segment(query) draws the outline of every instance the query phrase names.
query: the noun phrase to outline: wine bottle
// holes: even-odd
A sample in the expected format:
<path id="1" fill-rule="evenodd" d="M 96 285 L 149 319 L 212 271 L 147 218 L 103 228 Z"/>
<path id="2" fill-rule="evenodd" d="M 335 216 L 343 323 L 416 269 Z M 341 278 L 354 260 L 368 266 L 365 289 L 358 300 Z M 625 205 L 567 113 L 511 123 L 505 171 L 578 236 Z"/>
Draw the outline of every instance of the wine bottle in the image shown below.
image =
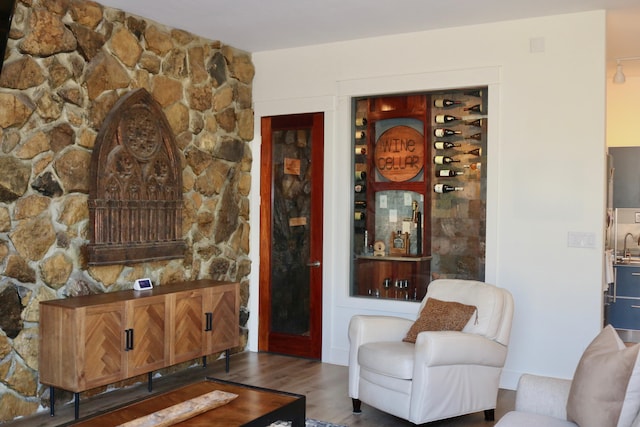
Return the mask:
<path id="1" fill-rule="evenodd" d="M 467 111 L 477 113 L 485 113 L 484 108 L 482 104 L 476 104 L 470 107 L 466 107 L 465 106 L 464 111 Z"/>
<path id="2" fill-rule="evenodd" d="M 482 118 L 478 118 L 480 119 L 472 120 L 465 122 L 466 125 L 470 126 L 483 127 L 484 120 Z"/>
<path id="3" fill-rule="evenodd" d="M 361 221 L 365 219 L 365 214 L 364 212 L 356 211 L 354 214 L 354 219 L 357 221 Z"/>
<path id="4" fill-rule="evenodd" d="M 354 187 L 354 191 L 357 193 L 361 193 L 366 191 L 366 186 L 363 184 L 356 184 Z"/>
<path id="5" fill-rule="evenodd" d="M 366 117 L 356 117 L 355 122 L 355 126 L 361 127 L 359 126 L 364 126 L 367 124 L 367 120 Z"/>
<path id="6" fill-rule="evenodd" d="M 436 137 L 440 137 L 456 135 L 461 134 L 461 131 L 456 131 L 451 129 L 443 128 L 437 128 L 435 129 L 434 130 L 434 134 Z"/>
<path id="7" fill-rule="evenodd" d="M 468 138 L 471 139 L 479 141 L 482 139 L 482 133 L 477 133 L 475 134 L 469 135 Z"/>
<path id="8" fill-rule="evenodd" d="M 367 150 L 365 145 L 361 145 L 363 146 L 356 146 L 355 149 L 355 154 L 358 155 L 366 155 Z"/>
<path id="9" fill-rule="evenodd" d="M 460 120 L 460 118 L 452 115 L 440 114 L 435 116 L 435 122 L 440 124 L 447 123 L 455 121 Z"/>
<path id="10" fill-rule="evenodd" d="M 475 163 L 473 163 L 468 165 L 464 165 L 463 164 L 464 168 L 468 168 L 472 170 L 481 170 L 481 163 L 479 162 Z"/>
<path id="11" fill-rule="evenodd" d="M 354 203 L 355 207 L 360 208 L 366 208 L 367 204 L 367 202 L 363 200 L 355 200 Z"/>
<path id="12" fill-rule="evenodd" d="M 437 149 L 448 149 L 461 146 L 461 144 L 454 143 L 446 141 L 435 141 L 434 144 L 434 148 Z"/>
<path id="13" fill-rule="evenodd" d="M 468 154 L 476 156 L 481 156 L 482 150 L 481 148 L 476 148 L 469 151 L 465 152 L 465 154 Z"/>
<path id="14" fill-rule="evenodd" d="M 473 90 L 464 92 L 464 95 L 477 97 L 482 98 L 484 94 L 483 90 L 479 89 L 477 90 Z"/>
<path id="15" fill-rule="evenodd" d="M 364 139 L 366 135 L 364 130 L 359 130 L 355 132 L 355 139 Z"/>
<path id="16" fill-rule="evenodd" d="M 435 175 L 437 177 L 453 177 L 459 175 L 463 175 L 463 171 L 456 171 L 449 169 L 444 169 L 440 170 L 436 170 Z"/>
<path id="17" fill-rule="evenodd" d="M 442 108 L 449 107 L 462 104 L 462 102 L 449 99 L 436 98 L 433 103 L 434 107 Z"/>
<path id="18" fill-rule="evenodd" d="M 359 170 L 355 171 L 355 179 L 358 180 L 362 180 L 366 179 L 366 171 L 362 170 Z"/>
<path id="19" fill-rule="evenodd" d="M 437 155 L 439 156 L 434 156 L 433 160 L 435 164 L 448 164 L 458 162 L 460 162 L 460 160 L 456 160 L 451 157 L 447 156 Z"/>
<path id="20" fill-rule="evenodd" d="M 434 192 L 439 193 L 446 193 L 456 191 L 462 191 L 465 189 L 462 187 L 456 187 L 446 184 L 435 184 L 434 187 Z"/>

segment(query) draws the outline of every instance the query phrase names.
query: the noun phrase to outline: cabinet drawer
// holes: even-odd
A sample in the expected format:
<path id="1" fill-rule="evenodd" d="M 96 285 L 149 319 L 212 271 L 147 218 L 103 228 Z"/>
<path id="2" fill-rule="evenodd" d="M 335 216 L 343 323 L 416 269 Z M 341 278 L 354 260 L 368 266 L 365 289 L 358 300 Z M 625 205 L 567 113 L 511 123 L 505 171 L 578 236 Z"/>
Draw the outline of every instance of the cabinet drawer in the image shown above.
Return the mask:
<path id="1" fill-rule="evenodd" d="M 616 296 L 625 296 L 640 297 L 640 268 L 630 267 L 618 267 L 616 270 Z"/>
<path id="2" fill-rule="evenodd" d="M 628 299 L 619 297 L 614 304 L 612 301 L 608 307 L 608 319 L 610 324 L 619 329 L 636 329 L 640 330 L 640 298 L 636 299 Z"/>

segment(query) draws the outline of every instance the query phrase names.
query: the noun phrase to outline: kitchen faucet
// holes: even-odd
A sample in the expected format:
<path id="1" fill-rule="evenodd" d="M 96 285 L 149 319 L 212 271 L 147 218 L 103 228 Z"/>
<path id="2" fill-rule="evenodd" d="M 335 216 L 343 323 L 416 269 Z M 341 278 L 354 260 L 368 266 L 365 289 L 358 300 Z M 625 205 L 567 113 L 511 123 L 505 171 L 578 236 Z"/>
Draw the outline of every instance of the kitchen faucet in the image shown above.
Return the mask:
<path id="1" fill-rule="evenodd" d="M 625 236 L 624 241 L 623 257 L 628 258 L 630 257 L 630 251 L 627 246 L 627 237 L 633 237 L 632 233 L 627 233 Z M 640 235 L 638 240 L 640 246 Z"/>

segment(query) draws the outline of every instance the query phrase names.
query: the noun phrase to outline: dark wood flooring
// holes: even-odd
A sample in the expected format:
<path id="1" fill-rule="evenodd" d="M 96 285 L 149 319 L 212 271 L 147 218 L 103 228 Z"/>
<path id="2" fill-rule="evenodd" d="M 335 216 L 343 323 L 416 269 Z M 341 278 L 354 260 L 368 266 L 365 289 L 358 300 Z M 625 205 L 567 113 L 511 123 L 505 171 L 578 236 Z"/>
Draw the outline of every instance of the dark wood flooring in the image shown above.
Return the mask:
<path id="1" fill-rule="evenodd" d="M 229 373 L 225 372 L 224 359 L 210 361 L 206 368 L 196 365 L 169 375 L 154 378 L 153 393 L 160 393 L 184 384 L 200 381 L 206 376 L 210 376 L 247 384 L 282 390 L 305 395 L 307 404 L 306 409 L 308 418 L 318 419 L 354 427 L 395 427 L 414 426 L 414 424 L 382 412 L 363 404 L 363 413 L 358 415 L 352 414 L 351 400 L 348 396 L 348 367 L 333 365 L 311 360 L 264 353 L 244 352 L 231 356 L 231 368 Z M 146 382 L 140 384 L 107 392 L 81 400 L 80 409 L 81 418 L 149 395 Z M 46 408 L 34 416 L 25 417 L 5 424 L 6 426 L 53 427 L 73 421 L 73 402 L 58 401 L 56 405 L 56 415 L 52 418 Z M 486 427 L 493 426 L 495 422 L 486 422 L 482 412 L 422 425 L 432 427 Z M 496 420 L 514 407 L 515 391 L 500 390 L 496 412 Z"/>

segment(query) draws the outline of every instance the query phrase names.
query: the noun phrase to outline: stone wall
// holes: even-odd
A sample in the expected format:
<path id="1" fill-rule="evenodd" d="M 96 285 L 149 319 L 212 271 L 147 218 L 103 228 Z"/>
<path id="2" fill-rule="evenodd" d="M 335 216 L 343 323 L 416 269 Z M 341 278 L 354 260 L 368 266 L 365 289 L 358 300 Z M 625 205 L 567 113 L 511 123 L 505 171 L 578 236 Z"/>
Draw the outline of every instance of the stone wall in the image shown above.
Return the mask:
<path id="1" fill-rule="evenodd" d="M 136 278 L 150 277 L 161 286 L 182 280 L 205 278 L 241 281 L 241 326 L 246 325 L 249 269 L 249 204 L 251 153 L 248 143 L 253 137 L 252 84 L 254 71 L 250 55 L 219 42 L 208 40 L 94 3 L 76 0 L 20 0 L 17 5 L 0 82 L 0 362 L 0 422 L 31 413 L 48 404 L 48 390 L 38 382 L 38 307 L 41 300 L 128 289 Z M 183 234 L 188 247 L 185 259 L 140 264 L 87 267 L 82 248 L 88 243 L 88 213 L 89 165 L 95 138 L 106 114 L 122 95 L 140 86 L 146 88 L 162 106 L 172 128 L 182 155 L 184 207 Z"/>

